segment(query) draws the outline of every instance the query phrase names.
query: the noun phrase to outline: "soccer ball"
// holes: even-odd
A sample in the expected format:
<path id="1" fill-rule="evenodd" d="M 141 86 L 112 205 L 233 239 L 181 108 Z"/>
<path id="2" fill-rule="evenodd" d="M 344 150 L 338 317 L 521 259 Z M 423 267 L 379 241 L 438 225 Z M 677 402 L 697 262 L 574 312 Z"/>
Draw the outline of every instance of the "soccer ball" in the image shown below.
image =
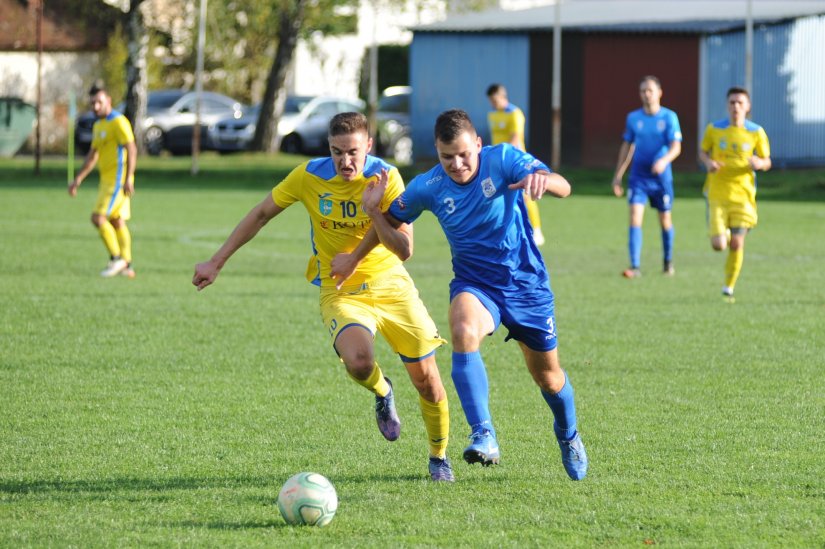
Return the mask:
<path id="1" fill-rule="evenodd" d="M 305 525 L 322 527 L 330 523 L 336 512 L 338 505 L 337 495 L 335 489 L 328 479 L 319 474 L 310 472 L 303 472 L 293 476 L 286 481 L 279 493 L 277 503 L 281 514 L 286 522 L 291 525 Z"/>

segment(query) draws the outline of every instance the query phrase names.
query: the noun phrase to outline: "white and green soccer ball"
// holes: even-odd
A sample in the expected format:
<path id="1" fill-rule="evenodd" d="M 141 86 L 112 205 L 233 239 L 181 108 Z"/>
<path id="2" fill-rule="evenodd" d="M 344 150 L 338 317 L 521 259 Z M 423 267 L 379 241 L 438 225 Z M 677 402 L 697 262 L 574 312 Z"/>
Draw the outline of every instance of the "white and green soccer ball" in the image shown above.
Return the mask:
<path id="1" fill-rule="evenodd" d="M 336 512 L 338 505 L 337 495 L 335 489 L 329 480 L 322 475 L 310 472 L 302 472 L 293 476 L 286 481 L 279 493 L 277 503 L 281 514 L 286 522 L 291 525 L 306 525 L 323 527 L 330 523 Z"/>

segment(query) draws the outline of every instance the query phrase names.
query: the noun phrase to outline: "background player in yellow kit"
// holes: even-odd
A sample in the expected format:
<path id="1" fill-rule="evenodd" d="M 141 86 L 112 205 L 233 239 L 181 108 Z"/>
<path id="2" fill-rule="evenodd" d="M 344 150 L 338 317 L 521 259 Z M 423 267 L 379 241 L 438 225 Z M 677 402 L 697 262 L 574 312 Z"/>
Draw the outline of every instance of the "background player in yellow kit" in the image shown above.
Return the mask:
<path id="1" fill-rule="evenodd" d="M 699 156 L 708 173 L 704 189 L 708 205 L 709 232 L 713 249 L 719 251 L 729 249 L 725 269 L 725 280 L 722 292 L 726 301 L 733 302 L 734 288 L 743 264 L 745 238 L 749 230 L 756 226 L 757 222 L 755 170 L 768 171 L 771 167 L 770 148 L 768 138 L 764 129 L 746 118 L 751 108 L 750 98 L 747 90 L 734 86 L 727 91 L 728 118 L 708 125 L 703 136 Z"/>
<path id="2" fill-rule="evenodd" d="M 491 145 L 496 145 L 502 143 L 508 143 L 522 151 L 526 150 L 524 134 L 525 130 L 525 116 L 521 109 L 509 102 L 506 89 L 503 85 L 498 83 L 489 85 L 486 93 L 491 105 L 494 110 L 488 113 L 488 123 L 491 134 Z M 533 240 L 539 247 L 546 241 L 541 229 L 541 220 L 538 204 L 525 194 L 524 199 L 529 219 L 533 232 Z"/>
<path id="3" fill-rule="evenodd" d="M 341 113 L 332 118 L 329 128 L 330 157 L 314 159 L 297 167 L 244 217 L 222 246 L 209 261 L 196 265 L 193 283 L 201 290 L 213 282 L 228 259 L 269 221 L 294 203 L 301 202 L 311 219 L 312 253 L 306 274 L 309 281 L 319 286 L 321 315 L 335 349 L 353 380 L 375 394 L 377 423 L 383 436 L 392 442 L 399 437 L 401 424 L 396 412 L 392 386 L 374 359 L 374 334 L 379 331 L 402 360 L 416 389 L 429 440 L 429 473 L 434 481 L 454 481 L 454 476 L 446 453 L 449 431 L 448 402 L 435 359 L 435 350 L 445 342 L 440 336 L 400 258 L 401 252 L 380 245 L 374 231 L 370 232 L 371 220 L 361 207 L 361 198 L 366 186 L 386 172 L 390 182 L 384 208 L 404 191 L 403 183 L 397 169 L 368 153 L 372 145 L 366 117 L 359 113 Z M 350 277 L 338 283 L 334 259 L 340 254 L 338 260 Z M 412 241 L 412 226 L 402 225 L 399 229 Z M 409 248 L 402 259 L 412 254 Z"/>
<path id="4" fill-rule="evenodd" d="M 98 196 L 91 218 L 92 222 L 97 228 L 110 255 L 110 260 L 106 268 L 101 272 L 101 276 L 110 277 L 120 274 L 132 278 L 136 275 L 132 267 L 131 234 L 125 222 L 131 217 L 130 199 L 134 191 L 134 175 L 136 164 L 137 150 L 131 125 L 126 117 L 112 108 L 112 98 L 102 85 L 96 83 L 90 90 L 89 95 L 92 110 L 98 118 L 93 127 L 93 138 L 90 149 L 82 167 L 67 189 L 71 197 L 75 197 L 82 182 L 97 164 L 99 169 L 100 177 Z"/>

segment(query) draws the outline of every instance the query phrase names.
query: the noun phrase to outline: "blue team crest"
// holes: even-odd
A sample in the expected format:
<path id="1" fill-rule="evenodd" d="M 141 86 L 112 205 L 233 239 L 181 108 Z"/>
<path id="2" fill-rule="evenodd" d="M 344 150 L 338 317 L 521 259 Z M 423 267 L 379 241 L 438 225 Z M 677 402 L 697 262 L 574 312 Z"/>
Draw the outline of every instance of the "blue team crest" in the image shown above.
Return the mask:
<path id="1" fill-rule="evenodd" d="M 663 132 L 664 131 L 666 127 L 666 123 L 665 121 L 660 119 L 660 120 L 657 121 L 657 129 L 659 132 Z"/>
<path id="2" fill-rule="evenodd" d="M 492 197 L 496 192 L 496 188 L 491 178 L 488 177 L 482 181 L 481 186 L 482 184 L 482 191 L 485 197 L 488 198 Z"/>
<path id="3" fill-rule="evenodd" d="M 720 139 L 719 144 L 719 148 L 723 150 L 727 148 L 727 143 L 725 139 Z"/>
<path id="4" fill-rule="evenodd" d="M 327 199 L 326 197 L 331 196 L 332 193 L 326 193 L 319 196 L 319 212 L 323 215 L 327 215 L 331 214 L 333 208 L 333 204 L 332 200 Z"/>

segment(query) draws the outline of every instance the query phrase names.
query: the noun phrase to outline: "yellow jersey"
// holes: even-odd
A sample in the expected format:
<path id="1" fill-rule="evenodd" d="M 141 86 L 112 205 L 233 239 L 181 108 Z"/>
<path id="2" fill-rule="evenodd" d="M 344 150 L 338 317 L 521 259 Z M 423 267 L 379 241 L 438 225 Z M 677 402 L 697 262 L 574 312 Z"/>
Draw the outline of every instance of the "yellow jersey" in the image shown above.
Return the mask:
<path id="1" fill-rule="evenodd" d="M 277 206 L 285 208 L 296 202 L 301 202 L 309 214 L 311 227 L 312 253 L 306 272 L 307 279 L 314 284 L 324 287 L 335 287 L 335 281 L 330 276 L 330 265 L 332 258 L 339 253 L 348 253 L 355 249 L 371 227 L 372 219 L 361 209 L 362 195 L 367 184 L 377 179 L 382 169 L 389 171 L 389 179 L 386 192 L 381 204 L 382 210 L 386 210 L 394 199 L 404 191 L 402 178 L 396 168 L 373 156 L 367 156 L 364 170 L 354 181 L 346 181 L 338 175 L 332 158 L 319 158 L 301 164 L 273 189 L 272 198 Z M 347 286 L 358 285 L 382 278 L 390 269 L 401 265 L 401 260 L 380 243 L 362 261 L 355 272 L 346 282 Z"/>
<path id="2" fill-rule="evenodd" d="M 711 159 L 721 164 L 721 168 L 716 172 L 707 174 L 704 191 L 709 200 L 715 202 L 731 202 L 755 204 L 756 190 L 755 174 L 748 160 L 754 155 L 763 158 L 770 157 L 770 148 L 768 138 L 762 127 L 748 120 L 745 121 L 744 127 L 734 126 L 726 119 L 707 126 L 701 142 L 701 149 L 708 153 Z"/>
<path id="3" fill-rule="evenodd" d="M 524 134 L 525 128 L 525 117 L 522 111 L 516 106 L 512 104 L 508 104 L 503 110 L 496 110 L 488 112 L 488 124 L 490 128 L 492 145 L 496 145 L 502 143 L 511 143 L 510 139 L 513 134 L 518 135 L 518 143 L 513 144 L 519 149 L 525 150 Z"/>
<path id="4" fill-rule="evenodd" d="M 125 181 L 126 171 L 127 152 L 125 145 L 135 140 L 131 125 L 126 117 L 113 109 L 108 116 L 95 122 L 93 126 L 93 139 L 90 146 L 98 152 L 98 167 L 100 174 L 100 181 L 101 187 L 108 187 L 114 190 L 120 188 Z"/>

